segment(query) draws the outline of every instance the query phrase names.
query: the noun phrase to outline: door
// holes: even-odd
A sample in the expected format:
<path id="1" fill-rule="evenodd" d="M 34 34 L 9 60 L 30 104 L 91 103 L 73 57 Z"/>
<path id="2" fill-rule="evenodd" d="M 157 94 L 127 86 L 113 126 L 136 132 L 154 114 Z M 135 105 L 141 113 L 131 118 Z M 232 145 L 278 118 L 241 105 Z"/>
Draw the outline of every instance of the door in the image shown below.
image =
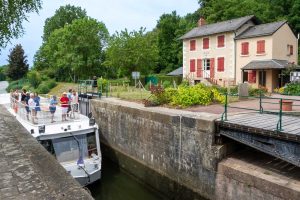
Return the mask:
<path id="1" fill-rule="evenodd" d="M 211 66 L 210 59 L 203 59 L 203 77 L 206 78 L 210 78 L 210 66 L 211 68 L 210 64 Z"/>
<path id="2" fill-rule="evenodd" d="M 266 71 L 259 71 L 259 86 L 264 86 L 265 88 L 266 84 Z"/>

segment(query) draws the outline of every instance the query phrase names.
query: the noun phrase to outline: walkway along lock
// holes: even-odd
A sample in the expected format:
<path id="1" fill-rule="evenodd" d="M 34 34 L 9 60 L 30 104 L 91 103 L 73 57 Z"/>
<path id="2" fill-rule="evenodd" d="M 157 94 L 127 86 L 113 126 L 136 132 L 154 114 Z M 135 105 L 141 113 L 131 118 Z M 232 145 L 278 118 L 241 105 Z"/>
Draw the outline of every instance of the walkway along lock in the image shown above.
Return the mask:
<path id="1" fill-rule="evenodd" d="M 284 126 L 283 121 L 282 119 L 283 115 L 295 115 L 299 116 L 300 111 L 300 100 L 296 99 L 292 99 L 278 98 L 264 96 L 260 91 L 260 96 L 240 96 L 236 94 L 226 94 L 228 93 L 222 94 L 225 96 L 224 111 L 221 116 L 221 121 L 228 121 L 228 110 L 231 108 L 239 109 L 244 110 L 257 112 L 261 114 L 269 114 L 278 115 L 278 119 L 277 123 L 274 123 L 274 129 L 278 132 L 284 131 L 283 130 Z M 258 104 L 257 106 L 247 107 L 241 107 L 233 105 L 229 105 L 230 103 L 230 98 L 228 97 L 241 97 L 245 99 L 252 100 L 258 99 Z M 293 107 L 298 108 L 299 108 L 297 113 L 297 110 L 293 110 Z M 298 104 L 295 103 L 299 102 Z"/>

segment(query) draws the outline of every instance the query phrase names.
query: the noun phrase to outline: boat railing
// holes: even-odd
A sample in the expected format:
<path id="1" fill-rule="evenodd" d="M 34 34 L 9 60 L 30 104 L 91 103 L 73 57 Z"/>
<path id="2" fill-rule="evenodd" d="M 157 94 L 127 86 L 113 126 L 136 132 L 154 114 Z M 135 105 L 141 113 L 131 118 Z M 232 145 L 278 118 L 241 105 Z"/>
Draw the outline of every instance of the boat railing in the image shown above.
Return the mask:
<path id="1" fill-rule="evenodd" d="M 32 124 L 33 125 L 50 124 L 57 123 L 61 123 L 63 118 L 62 119 L 63 114 L 67 116 L 65 121 L 78 121 L 80 118 L 80 112 L 79 103 L 75 103 L 71 102 L 68 104 L 62 104 L 58 103 L 57 105 L 50 105 L 50 101 L 48 99 L 42 98 L 41 97 L 40 106 L 31 106 L 23 102 L 18 101 L 17 99 L 11 98 L 10 105 L 11 108 L 17 116 L 27 122 Z"/>

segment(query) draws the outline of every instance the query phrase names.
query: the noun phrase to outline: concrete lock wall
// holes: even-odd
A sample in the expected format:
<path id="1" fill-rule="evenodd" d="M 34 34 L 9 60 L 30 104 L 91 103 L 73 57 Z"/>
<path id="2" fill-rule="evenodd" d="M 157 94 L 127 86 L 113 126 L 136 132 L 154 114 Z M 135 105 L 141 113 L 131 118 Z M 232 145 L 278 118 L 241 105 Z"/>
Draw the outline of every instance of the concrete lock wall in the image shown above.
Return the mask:
<path id="1" fill-rule="evenodd" d="M 159 107 L 145 108 L 143 105 L 109 98 L 100 100 L 92 100 L 91 107 L 99 127 L 103 154 L 119 164 L 122 168 L 153 188 L 163 193 L 171 199 L 202 199 L 202 197 L 209 199 L 283 199 L 293 199 L 300 196 L 300 182 L 291 176 L 269 171 L 263 167 L 257 167 L 256 163 L 251 165 L 245 158 L 247 154 L 238 159 L 228 156 L 224 159 L 227 154 L 234 152 L 235 144 L 215 145 L 215 127 L 214 120 L 221 116 L 205 113 L 196 113 Z M 256 160 L 256 152 L 253 160 Z"/>
<path id="2" fill-rule="evenodd" d="M 174 112 L 164 111 L 160 108 L 145 108 L 137 104 L 125 102 L 122 103 L 105 100 L 92 100 L 92 110 L 100 129 L 102 143 L 118 152 L 118 156 L 124 154 L 156 172 L 176 182 L 189 188 L 207 198 L 214 199 L 215 184 L 217 163 L 225 152 L 224 146 L 214 145 L 214 121 L 216 115 L 202 113 L 194 116 L 187 112 L 179 111 Z M 159 190 L 166 187 L 157 184 L 153 186 Z M 151 177 L 137 177 L 143 179 L 147 182 Z M 168 191 L 175 192 L 171 190 L 176 186 L 171 185 Z"/>

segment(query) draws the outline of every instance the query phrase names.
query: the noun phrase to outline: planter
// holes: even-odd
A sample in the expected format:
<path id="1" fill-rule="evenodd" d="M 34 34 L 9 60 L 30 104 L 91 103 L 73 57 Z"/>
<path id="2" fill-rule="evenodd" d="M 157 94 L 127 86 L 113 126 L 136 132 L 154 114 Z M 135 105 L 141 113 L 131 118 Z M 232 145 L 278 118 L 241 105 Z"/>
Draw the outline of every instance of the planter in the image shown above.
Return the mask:
<path id="1" fill-rule="evenodd" d="M 287 100 L 282 100 L 282 110 L 285 111 L 292 111 L 292 107 L 293 101 Z"/>

